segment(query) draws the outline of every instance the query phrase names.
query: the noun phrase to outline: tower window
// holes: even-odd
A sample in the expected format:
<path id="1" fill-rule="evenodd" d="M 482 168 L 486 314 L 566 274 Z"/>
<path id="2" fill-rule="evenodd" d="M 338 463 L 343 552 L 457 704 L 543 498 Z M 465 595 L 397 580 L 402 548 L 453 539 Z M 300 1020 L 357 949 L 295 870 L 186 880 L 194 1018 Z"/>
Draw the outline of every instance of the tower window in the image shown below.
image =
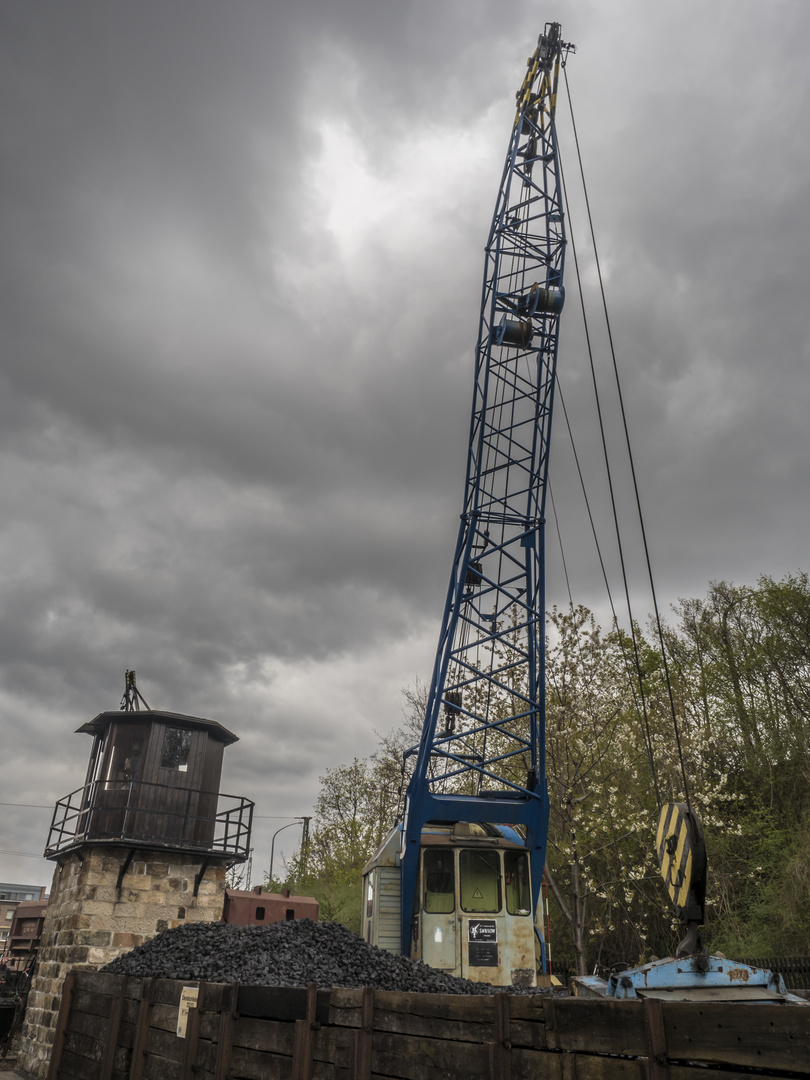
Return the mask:
<path id="1" fill-rule="evenodd" d="M 161 760 L 161 768 L 171 769 L 183 772 L 187 772 L 192 733 L 190 730 L 179 728 L 167 727 L 164 737 Z"/>

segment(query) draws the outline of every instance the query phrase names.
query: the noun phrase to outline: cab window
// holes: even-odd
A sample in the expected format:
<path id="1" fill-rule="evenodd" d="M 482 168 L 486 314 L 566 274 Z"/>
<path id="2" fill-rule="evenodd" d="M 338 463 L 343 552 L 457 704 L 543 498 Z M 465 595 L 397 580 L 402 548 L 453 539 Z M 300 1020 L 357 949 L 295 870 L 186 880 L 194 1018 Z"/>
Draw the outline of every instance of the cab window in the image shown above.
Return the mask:
<path id="1" fill-rule="evenodd" d="M 500 862 L 500 853 L 496 851 L 482 851 L 462 849 L 459 856 L 459 864 L 462 910 L 466 912 L 487 913 L 500 912 L 502 904 Z"/>
<path id="2" fill-rule="evenodd" d="M 423 906 L 426 913 L 445 914 L 453 912 L 455 908 L 455 882 L 454 851 L 445 849 L 425 849 L 423 855 Z"/>
<path id="3" fill-rule="evenodd" d="M 529 867 L 528 856 L 523 852 L 505 851 L 504 856 L 504 873 L 507 910 L 510 915 L 531 915 L 529 879 Z"/>

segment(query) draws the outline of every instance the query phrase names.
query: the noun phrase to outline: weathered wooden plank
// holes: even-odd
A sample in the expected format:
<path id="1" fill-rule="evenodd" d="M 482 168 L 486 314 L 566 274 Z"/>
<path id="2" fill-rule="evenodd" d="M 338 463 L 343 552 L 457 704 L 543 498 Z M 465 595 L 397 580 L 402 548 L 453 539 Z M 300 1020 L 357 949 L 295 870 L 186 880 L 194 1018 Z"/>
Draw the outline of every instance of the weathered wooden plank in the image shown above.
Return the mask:
<path id="1" fill-rule="evenodd" d="M 127 1080 L 131 1063 L 131 1049 L 123 1047 L 119 1044 L 115 1050 L 111 1075 L 111 1080 Z"/>
<path id="2" fill-rule="evenodd" d="M 783 1072 L 773 1073 L 766 1069 L 762 1071 L 751 1071 L 744 1069 L 717 1067 L 712 1067 L 709 1071 L 706 1066 L 692 1065 L 669 1065 L 669 1080 L 707 1080 L 707 1076 L 714 1080 L 776 1080 L 776 1077 L 783 1078 Z M 796 1076 L 803 1077 L 810 1074 L 805 1072 L 792 1074 Z"/>
<path id="3" fill-rule="evenodd" d="M 100 1042 L 104 1040 L 107 1027 L 109 1022 L 108 1018 L 86 1013 L 71 1010 L 67 1025 L 67 1032 L 89 1036 L 96 1039 Z"/>
<path id="4" fill-rule="evenodd" d="M 69 1030 L 65 1034 L 64 1050 L 78 1057 L 100 1064 L 104 1054 L 104 1040 Z"/>
<path id="5" fill-rule="evenodd" d="M 175 1030 L 167 1031 L 151 1027 L 149 1033 L 146 1055 L 146 1062 L 153 1056 L 164 1058 L 170 1061 L 179 1063 L 182 1057 L 184 1040 L 177 1037 Z M 146 1075 L 146 1066 L 143 1073 Z"/>
<path id="6" fill-rule="evenodd" d="M 145 1080 L 178 1080 L 180 1067 L 179 1062 L 164 1058 L 158 1055 L 148 1054 L 145 1059 L 143 1076 Z"/>
<path id="7" fill-rule="evenodd" d="M 238 989 L 237 1013 L 242 1016 L 292 1021 L 306 1018 L 307 998 L 307 989 L 302 987 L 265 987 L 240 985 Z M 323 1023 L 328 1021 L 330 990 L 320 990 L 317 995 L 317 1021 Z"/>
<path id="8" fill-rule="evenodd" d="M 240 1047 L 284 1055 L 292 1059 L 294 1047 L 294 1023 L 244 1017 L 238 1016 L 233 1024 L 232 1043 L 233 1047 Z"/>
<path id="9" fill-rule="evenodd" d="M 82 1078 L 76 1076 L 72 1073 L 65 1071 L 67 1066 L 65 1061 L 59 1070 L 59 1076 L 60 1080 L 82 1080 Z"/>
<path id="10" fill-rule="evenodd" d="M 375 991 L 375 1011 L 407 1014 L 417 1016 L 491 1024 L 493 1019 L 492 999 L 488 996 L 472 996 L 407 993 L 392 991 Z M 330 997 L 330 1022 L 344 1026 L 359 1027 L 362 996 L 362 989 L 333 988 Z"/>
<path id="11" fill-rule="evenodd" d="M 481 1044 L 492 1039 L 494 1030 L 492 1008 L 490 1004 L 490 1016 L 487 1023 L 469 1023 L 437 1017 L 427 1017 L 400 1012 L 390 1012 L 377 1008 L 375 1003 L 374 1020 L 374 1030 L 407 1035 L 447 1039 Z M 343 1010 L 338 1010 L 335 1015 L 340 1027 L 349 1026 L 354 1030 L 360 1024 L 343 1025 Z M 542 1036 L 543 1028 L 540 1024 L 539 1045 L 543 1045 Z M 535 1025 L 524 1025 L 531 1028 Z"/>
<path id="12" fill-rule="evenodd" d="M 71 1009 L 108 1019 L 113 1006 L 114 996 L 86 990 L 77 985 L 73 997 Z"/>
<path id="13" fill-rule="evenodd" d="M 179 1002 L 176 1004 L 160 1004 L 156 1002 L 152 1005 L 150 1020 L 150 1029 L 171 1032 L 174 1037 L 176 1036 Z"/>
<path id="14" fill-rule="evenodd" d="M 512 1020 L 528 1021 L 538 1023 L 544 1023 L 544 1010 L 546 1003 L 550 1000 L 561 998 L 565 995 L 547 992 L 524 996 L 513 996 L 510 1000 L 510 1009 Z"/>
<path id="15" fill-rule="evenodd" d="M 317 1069 L 318 1064 L 333 1066 L 336 1059 L 335 1043 L 340 1037 L 345 1038 L 350 1034 L 344 1029 L 338 1029 L 322 1026 L 316 1027 L 313 1033 L 312 1048 L 313 1070 Z"/>
<path id="16" fill-rule="evenodd" d="M 141 998 L 140 993 L 137 998 L 129 996 L 125 994 L 122 1013 L 122 1023 L 136 1025 L 139 1013 Z"/>
<path id="17" fill-rule="evenodd" d="M 510 1027 L 510 1040 L 514 1046 L 541 1049 L 547 1046 L 545 1023 L 519 1020 L 512 1017 Z"/>
<path id="18" fill-rule="evenodd" d="M 64 1050 L 61 1057 L 58 1075 L 62 1080 L 97 1080 L 98 1072 L 98 1063 L 75 1055 L 68 1050 Z"/>
<path id="19" fill-rule="evenodd" d="M 115 989 L 105 1038 L 104 1053 L 98 1080 L 111 1080 L 123 1007 L 125 985 L 127 980 L 121 975 L 118 985 Z"/>
<path id="20" fill-rule="evenodd" d="M 646 1056 L 648 1044 L 642 1007 L 639 1001 L 611 1001 L 580 999 L 549 998 L 544 1000 L 546 1046 L 550 1049 L 593 1053 Z"/>
<path id="21" fill-rule="evenodd" d="M 122 1019 L 119 1028 L 117 1043 L 120 1048 L 123 1048 L 130 1052 L 133 1046 L 135 1037 L 136 1027 L 135 1023 L 126 1022 Z M 126 1002 L 123 1007 L 126 1009 Z"/>
<path id="22" fill-rule="evenodd" d="M 156 979 L 155 984 L 155 1005 L 172 1006 L 179 1006 L 182 991 L 185 986 L 198 986 L 197 980 L 174 980 Z"/>
<path id="23" fill-rule="evenodd" d="M 706 1004 L 663 1002 L 664 1029 L 669 1057 L 756 1068 L 768 1068 L 776 1070 L 803 1070 L 810 1075 L 810 1009 L 804 1006 L 719 1003 Z"/>
<path id="24" fill-rule="evenodd" d="M 484 1054 L 482 1047 L 471 1044 L 374 1032 L 371 1049 L 371 1076 L 378 1075 L 405 1080 L 427 1080 L 447 1076 L 480 1076 L 485 1074 Z"/>
<path id="25" fill-rule="evenodd" d="M 221 1021 L 221 1012 L 207 1011 L 200 1011 L 200 1037 L 211 1040 L 216 1041 Z"/>
<path id="26" fill-rule="evenodd" d="M 513 1049 L 511 1055 L 512 1080 L 642 1080 L 649 1075 L 647 1058 L 620 1058 L 607 1055 L 594 1055 L 575 1053 L 561 1053 Z M 715 1080 L 766 1080 L 767 1074 L 712 1069 L 708 1074 L 705 1067 L 698 1065 L 669 1065 L 669 1080 L 706 1080 L 707 1076 Z"/>
<path id="27" fill-rule="evenodd" d="M 641 1080 L 645 1075 L 638 1060 L 578 1054 L 557 1053 L 513 1048 L 510 1058 L 512 1080 Z M 694 1080 L 684 1076 L 683 1080 Z"/>
<path id="28" fill-rule="evenodd" d="M 217 1048 L 216 1043 L 208 1039 L 204 1039 L 200 1037 L 197 1047 L 197 1051 L 192 1073 L 196 1077 L 200 1071 L 205 1071 L 213 1075 L 216 1067 L 217 1053 Z"/>
<path id="29" fill-rule="evenodd" d="M 223 983 L 209 983 L 204 980 L 189 979 L 185 980 L 177 980 L 155 979 L 155 1003 L 159 1005 L 178 1006 L 183 988 L 189 986 L 199 987 L 202 983 L 204 990 L 203 1011 L 209 1010 L 218 1012 L 221 1008 L 223 995 L 231 984 Z"/>
<path id="30" fill-rule="evenodd" d="M 231 1077 L 235 1080 L 289 1080 L 291 1065 L 291 1058 L 248 1048 L 234 1046 L 231 1061 Z"/>
<path id="31" fill-rule="evenodd" d="M 340 1075 L 345 1075 L 352 1066 L 355 1045 L 354 1030 L 347 1028 L 330 1028 L 331 1039 L 330 1044 L 331 1058 Z"/>
<path id="32" fill-rule="evenodd" d="M 227 996 L 231 984 L 225 983 L 214 983 L 204 982 L 204 991 L 200 1008 L 201 1014 L 210 1011 L 218 1014 L 223 1009 L 223 1001 Z"/>
<path id="33" fill-rule="evenodd" d="M 118 994 L 125 976 L 116 975 L 111 973 L 85 971 L 80 971 L 76 973 L 80 988 L 89 992 L 95 992 L 105 995 Z M 131 976 L 126 981 L 124 996 L 132 998 L 140 998 L 143 980 Z"/>
<path id="34" fill-rule="evenodd" d="M 314 1060 L 313 1065 L 312 1080 L 336 1080 L 341 1075 L 332 1062 Z"/>

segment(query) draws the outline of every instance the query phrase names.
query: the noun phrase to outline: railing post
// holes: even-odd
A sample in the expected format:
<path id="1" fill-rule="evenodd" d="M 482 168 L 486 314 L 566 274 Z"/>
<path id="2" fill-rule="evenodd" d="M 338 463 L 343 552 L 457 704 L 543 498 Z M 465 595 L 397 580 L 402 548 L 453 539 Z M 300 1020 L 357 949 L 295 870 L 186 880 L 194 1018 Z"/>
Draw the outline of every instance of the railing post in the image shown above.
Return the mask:
<path id="1" fill-rule="evenodd" d="M 133 783 L 130 779 L 128 783 L 127 797 L 121 831 L 122 833 L 122 838 L 126 838 L 128 834 L 129 821 L 131 805 L 131 799 L 133 787 Z"/>

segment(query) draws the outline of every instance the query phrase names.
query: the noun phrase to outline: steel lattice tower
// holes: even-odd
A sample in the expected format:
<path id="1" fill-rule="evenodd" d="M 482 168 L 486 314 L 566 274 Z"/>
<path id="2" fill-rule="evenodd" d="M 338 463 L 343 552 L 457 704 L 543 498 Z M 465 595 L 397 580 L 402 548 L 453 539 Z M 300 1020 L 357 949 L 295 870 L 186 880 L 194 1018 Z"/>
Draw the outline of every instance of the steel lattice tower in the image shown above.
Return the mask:
<path id="1" fill-rule="evenodd" d="M 566 240 L 555 125 L 558 72 L 572 47 L 561 40 L 559 23 L 548 23 L 540 37 L 517 97 L 518 104 L 486 250 L 464 503 L 420 744 L 412 750 L 417 762 L 406 794 L 402 847 L 402 948 L 408 955 L 422 827 L 429 821 L 505 823 L 522 826 L 531 861 L 533 906 L 536 910 L 545 857 L 548 814 L 544 750 L 544 656 L 545 630 L 544 533 L 548 462 Z"/>

